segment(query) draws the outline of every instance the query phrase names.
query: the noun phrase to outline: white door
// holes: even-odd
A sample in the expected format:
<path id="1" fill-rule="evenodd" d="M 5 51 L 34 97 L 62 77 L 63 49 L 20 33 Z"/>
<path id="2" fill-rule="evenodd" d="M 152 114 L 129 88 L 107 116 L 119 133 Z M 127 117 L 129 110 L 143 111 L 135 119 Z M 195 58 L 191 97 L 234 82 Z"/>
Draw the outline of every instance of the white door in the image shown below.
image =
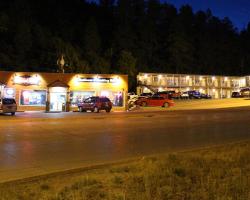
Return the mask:
<path id="1" fill-rule="evenodd" d="M 66 106 L 67 92 L 67 88 L 59 87 L 52 87 L 54 88 L 50 88 L 50 111 L 65 111 Z"/>
<path id="2" fill-rule="evenodd" d="M 50 96 L 50 105 L 51 103 L 50 110 L 53 111 L 65 111 L 66 101 L 66 93 L 51 93 Z"/>

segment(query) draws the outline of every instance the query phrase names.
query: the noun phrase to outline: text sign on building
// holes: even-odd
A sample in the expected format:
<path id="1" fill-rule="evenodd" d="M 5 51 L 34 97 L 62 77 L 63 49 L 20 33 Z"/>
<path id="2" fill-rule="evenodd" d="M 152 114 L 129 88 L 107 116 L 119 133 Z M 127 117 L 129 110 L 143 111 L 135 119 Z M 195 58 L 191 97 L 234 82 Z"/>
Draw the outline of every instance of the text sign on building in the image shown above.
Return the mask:
<path id="1" fill-rule="evenodd" d="M 40 78 L 36 75 L 32 76 L 28 75 L 25 75 L 21 76 L 15 75 L 13 81 L 14 84 L 25 85 L 25 86 L 34 85 L 39 85 L 40 83 Z"/>
<path id="2" fill-rule="evenodd" d="M 117 82 L 119 78 L 78 78 L 78 81 L 81 82 L 85 82 L 100 83 L 117 83 Z"/>

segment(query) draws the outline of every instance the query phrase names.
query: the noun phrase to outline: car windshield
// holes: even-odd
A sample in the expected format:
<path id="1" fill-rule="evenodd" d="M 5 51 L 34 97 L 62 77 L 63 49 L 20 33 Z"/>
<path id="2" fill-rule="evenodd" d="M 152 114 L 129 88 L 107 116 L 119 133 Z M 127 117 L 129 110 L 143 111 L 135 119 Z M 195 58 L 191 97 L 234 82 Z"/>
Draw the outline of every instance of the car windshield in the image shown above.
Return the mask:
<path id="1" fill-rule="evenodd" d="M 96 101 L 96 97 L 89 97 L 91 98 L 87 98 L 84 102 L 85 103 L 91 103 Z"/>
<path id="2" fill-rule="evenodd" d="M 15 99 L 6 98 L 5 97 L 2 101 L 4 105 L 15 104 L 16 104 Z"/>

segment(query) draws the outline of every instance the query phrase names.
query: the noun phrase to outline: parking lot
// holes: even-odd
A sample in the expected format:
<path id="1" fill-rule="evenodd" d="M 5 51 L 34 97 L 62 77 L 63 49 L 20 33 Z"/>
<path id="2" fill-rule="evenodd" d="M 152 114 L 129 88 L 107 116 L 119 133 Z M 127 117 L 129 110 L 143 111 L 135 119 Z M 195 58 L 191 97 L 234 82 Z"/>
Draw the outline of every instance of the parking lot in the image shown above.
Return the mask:
<path id="1" fill-rule="evenodd" d="M 230 99 L 209 99 L 187 100 L 174 100 L 175 106 L 169 108 L 157 107 L 138 107 L 129 112 L 129 113 L 146 112 L 154 112 L 186 110 L 197 110 L 218 109 L 244 107 L 250 106 L 250 99 L 242 98 L 232 98 Z M 121 115 L 125 112 L 127 113 L 129 111 L 111 111 L 111 113 L 106 113 L 104 110 L 99 113 L 93 113 L 89 112 L 85 113 L 73 112 L 62 112 L 54 113 L 56 112 L 47 113 L 43 111 L 27 111 L 25 112 L 17 112 L 15 117 L 8 114 L 0 115 L 0 120 L 15 119 L 23 120 L 27 119 L 32 120 L 38 120 L 42 118 L 45 119 L 52 119 L 70 117 L 72 118 L 82 116 L 91 117 L 91 116 L 95 117 L 97 116 L 108 115 L 112 116 Z"/>
<path id="2" fill-rule="evenodd" d="M 169 108 L 155 107 L 141 107 L 137 109 L 134 110 L 137 111 L 157 111 L 176 110 L 186 110 L 213 109 L 227 108 L 240 107 L 250 106 L 250 99 L 244 98 L 232 98 L 228 99 L 200 99 L 184 100 L 180 99 L 174 100 L 175 104 L 175 106 Z"/>

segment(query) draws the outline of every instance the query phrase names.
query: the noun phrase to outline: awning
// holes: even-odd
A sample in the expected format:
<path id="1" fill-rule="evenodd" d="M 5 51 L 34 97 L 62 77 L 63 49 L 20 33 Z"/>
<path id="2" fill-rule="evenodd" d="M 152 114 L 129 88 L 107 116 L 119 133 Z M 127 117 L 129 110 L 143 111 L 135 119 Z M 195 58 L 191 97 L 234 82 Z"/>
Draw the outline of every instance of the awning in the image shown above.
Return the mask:
<path id="1" fill-rule="evenodd" d="M 2 86 L 6 85 L 6 84 L 0 81 L 0 86 Z"/>
<path id="2" fill-rule="evenodd" d="M 69 85 L 59 80 L 57 80 L 49 84 L 48 85 L 47 87 L 60 87 L 69 88 Z"/>

